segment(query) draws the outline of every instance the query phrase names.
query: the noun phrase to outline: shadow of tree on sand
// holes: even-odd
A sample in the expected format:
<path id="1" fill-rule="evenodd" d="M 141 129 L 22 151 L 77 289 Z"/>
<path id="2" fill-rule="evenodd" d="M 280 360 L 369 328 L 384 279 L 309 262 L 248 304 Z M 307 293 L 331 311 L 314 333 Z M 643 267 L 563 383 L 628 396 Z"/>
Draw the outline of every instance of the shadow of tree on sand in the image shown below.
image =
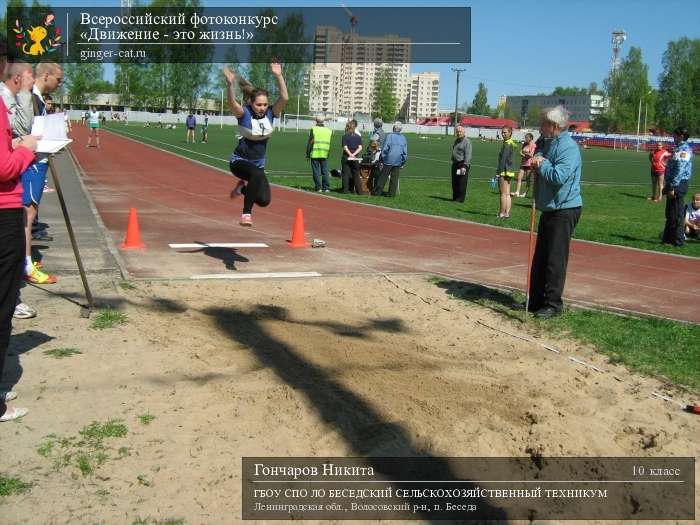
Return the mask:
<path id="1" fill-rule="evenodd" d="M 435 457 L 413 444 L 407 430 L 397 423 L 386 421 L 367 399 L 361 397 L 331 377 L 327 371 L 305 359 L 293 346 L 276 338 L 265 328 L 264 323 L 271 321 L 321 327 L 332 330 L 336 333 L 366 338 L 376 331 L 384 334 L 402 332 L 406 330 L 400 319 L 370 320 L 359 328 L 336 323 L 292 320 L 287 309 L 272 305 L 257 305 L 250 309 L 228 308 L 209 308 L 202 312 L 212 317 L 221 333 L 249 349 L 263 366 L 270 370 L 283 382 L 306 396 L 324 422 L 335 427 L 338 433 L 358 456 L 366 456 L 366 462 L 379 473 L 392 480 L 392 475 L 380 461 L 381 457 L 409 457 L 432 458 L 435 472 L 445 481 L 457 481 L 448 462 L 443 458 Z M 484 508 L 492 520 L 503 520 L 507 518 L 505 511 L 484 502 Z M 431 518 L 429 511 L 421 514 L 428 523 L 449 523 Z M 474 488 L 471 483 L 466 482 L 459 487 Z M 413 503 L 423 505 L 424 501 L 417 499 Z"/>

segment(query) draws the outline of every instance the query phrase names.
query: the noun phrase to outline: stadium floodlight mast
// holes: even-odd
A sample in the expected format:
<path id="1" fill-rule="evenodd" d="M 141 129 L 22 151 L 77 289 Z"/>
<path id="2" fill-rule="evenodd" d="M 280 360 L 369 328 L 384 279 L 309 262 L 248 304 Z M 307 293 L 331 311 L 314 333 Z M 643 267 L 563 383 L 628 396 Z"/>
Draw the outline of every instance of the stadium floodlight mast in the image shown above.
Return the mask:
<path id="1" fill-rule="evenodd" d="M 467 71 L 465 68 L 451 68 L 452 71 L 457 73 L 456 86 L 455 108 L 454 115 L 454 125 L 455 131 L 458 124 L 458 108 L 459 86 L 459 81 L 461 72 Z"/>
<path id="2" fill-rule="evenodd" d="M 627 37 L 625 31 L 621 29 L 613 30 L 612 35 L 612 50 L 613 52 L 611 64 L 611 77 L 615 74 L 620 64 L 620 59 L 619 57 L 622 46 Z"/>

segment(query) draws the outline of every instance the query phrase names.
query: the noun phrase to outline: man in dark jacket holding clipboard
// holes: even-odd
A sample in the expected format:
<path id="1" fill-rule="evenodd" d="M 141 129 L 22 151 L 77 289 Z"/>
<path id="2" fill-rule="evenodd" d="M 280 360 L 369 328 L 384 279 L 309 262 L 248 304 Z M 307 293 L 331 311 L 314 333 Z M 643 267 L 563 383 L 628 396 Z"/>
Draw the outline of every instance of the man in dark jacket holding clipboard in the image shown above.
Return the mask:
<path id="1" fill-rule="evenodd" d="M 451 173 L 453 194 L 452 201 L 464 203 L 466 195 L 466 191 L 472 155 L 472 148 L 471 143 L 465 133 L 465 129 L 461 126 L 456 127 L 456 138 L 453 144 Z"/>

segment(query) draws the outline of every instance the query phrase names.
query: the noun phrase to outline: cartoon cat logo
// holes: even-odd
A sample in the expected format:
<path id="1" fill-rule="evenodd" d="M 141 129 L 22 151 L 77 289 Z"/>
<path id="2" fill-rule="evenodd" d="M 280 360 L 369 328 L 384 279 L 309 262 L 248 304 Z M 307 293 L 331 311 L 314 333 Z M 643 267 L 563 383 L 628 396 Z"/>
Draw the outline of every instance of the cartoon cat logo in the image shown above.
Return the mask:
<path id="1" fill-rule="evenodd" d="M 27 52 L 27 45 L 25 42 L 21 50 L 26 54 L 31 55 L 42 55 L 46 51 L 42 45 L 42 41 L 47 37 L 48 33 L 45 27 L 41 26 L 37 26 L 27 30 L 27 34 L 29 38 L 33 43 Z"/>
<path id="2" fill-rule="evenodd" d="M 25 31 L 22 27 L 19 20 L 16 20 L 13 30 L 16 35 L 16 46 L 21 49 L 22 53 L 29 56 L 34 56 L 38 57 L 47 52 L 55 52 L 61 44 L 61 31 L 59 27 L 55 26 L 53 32 L 53 36 L 50 36 L 50 28 L 55 17 L 52 13 L 46 16 L 43 24 L 31 27 Z M 48 38 L 48 43 L 44 45 L 44 40 Z"/>

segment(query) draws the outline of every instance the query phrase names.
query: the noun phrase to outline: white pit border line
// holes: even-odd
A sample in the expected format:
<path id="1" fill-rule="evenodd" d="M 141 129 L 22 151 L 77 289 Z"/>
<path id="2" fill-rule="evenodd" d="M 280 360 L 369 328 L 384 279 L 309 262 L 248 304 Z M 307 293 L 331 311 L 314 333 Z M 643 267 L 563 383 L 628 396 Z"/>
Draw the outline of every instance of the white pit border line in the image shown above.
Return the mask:
<path id="1" fill-rule="evenodd" d="M 217 279 L 245 279 L 288 278 L 322 277 L 322 274 L 315 272 L 267 272 L 257 273 L 251 272 L 249 273 L 240 273 L 236 274 L 232 273 L 224 274 L 204 274 L 191 276 L 190 279 L 194 280 Z"/>
<path id="2" fill-rule="evenodd" d="M 173 249 L 195 249 L 218 248 L 268 248 L 268 245 L 264 243 L 184 243 L 180 244 L 172 243 L 168 246 Z"/>

